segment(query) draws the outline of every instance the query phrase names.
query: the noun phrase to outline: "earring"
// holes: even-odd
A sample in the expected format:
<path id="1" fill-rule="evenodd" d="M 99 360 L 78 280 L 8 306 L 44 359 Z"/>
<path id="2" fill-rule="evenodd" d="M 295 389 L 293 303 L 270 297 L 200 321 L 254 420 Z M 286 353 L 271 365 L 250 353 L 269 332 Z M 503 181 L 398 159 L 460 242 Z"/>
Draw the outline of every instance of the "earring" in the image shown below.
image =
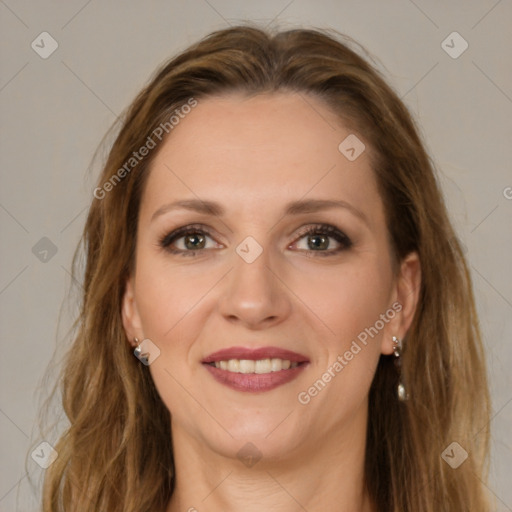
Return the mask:
<path id="1" fill-rule="evenodd" d="M 394 363 L 400 376 L 401 374 L 401 362 L 400 357 L 402 352 L 403 346 L 402 340 L 399 339 L 393 335 L 392 339 L 393 343 L 393 350 L 395 357 Z M 400 401 L 405 401 L 409 399 L 409 396 L 405 388 L 402 377 L 399 382 L 397 389 L 397 396 Z"/>
<path id="2" fill-rule="evenodd" d="M 134 342 L 137 343 L 137 347 L 134 350 L 134 354 L 143 364 L 147 365 L 149 364 L 148 353 L 143 353 L 142 350 L 142 344 L 140 343 L 139 342 L 138 338 L 134 338 Z"/>

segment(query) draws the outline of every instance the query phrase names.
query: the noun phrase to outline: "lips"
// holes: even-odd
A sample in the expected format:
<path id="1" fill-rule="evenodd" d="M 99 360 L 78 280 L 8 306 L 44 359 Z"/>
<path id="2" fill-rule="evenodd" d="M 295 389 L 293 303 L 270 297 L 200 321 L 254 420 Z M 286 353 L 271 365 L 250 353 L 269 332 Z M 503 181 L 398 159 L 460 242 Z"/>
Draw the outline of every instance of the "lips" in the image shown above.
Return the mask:
<path id="1" fill-rule="evenodd" d="M 272 390 L 293 380 L 306 368 L 310 360 L 305 356 L 299 353 L 276 347 L 263 347 L 255 349 L 249 349 L 241 347 L 233 347 L 215 352 L 203 359 L 202 363 L 216 381 L 237 391 L 252 392 L 263 392 Z"/>
<path id="2" fill-rule="evenodd" d="M 309 362 L 309 359 L 304 355 L 288 350 L 275 347 L 264 347 L 253 349 L 249 349 L 242 347 L 230 347 L 232 348 L 223 349 L 213 353 L 206 357 L 202 362 L 207 364 L 214 362 L 233 359 L 244 360 L 257 360 L 277 358 L 279 359 L 288 360 L 292 362 L 303 363 Z"/>

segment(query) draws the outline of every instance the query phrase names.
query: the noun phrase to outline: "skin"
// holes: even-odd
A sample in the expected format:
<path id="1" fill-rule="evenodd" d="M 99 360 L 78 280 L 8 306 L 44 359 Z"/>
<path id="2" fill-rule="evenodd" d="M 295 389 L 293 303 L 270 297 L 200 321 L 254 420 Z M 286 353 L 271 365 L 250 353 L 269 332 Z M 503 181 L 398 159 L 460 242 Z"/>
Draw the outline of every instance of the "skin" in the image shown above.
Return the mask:
<path id="1" fill-rule="evenodd" d="M 365 512 L 377 510 L 365 491 L 363 475 L 368 402 L 368 392 L 381 354 L 392 354 L 392 335 L 403 339 L 411 323 L 418 299 L 420 268 L 417 254 L 409 254 L 394 273 L 383 205 L 369 161 L 369 147 L 352 163 L 337 148 L 350 132 L 318 98 L 292 93 L 277 93 L 247 97 L 236 93 L 202 100 L 175 128 L 153 162 L 140 207 L 135 272 L 127 283 L 123 306 L 123 320 L 128 339 L 149 339 L 161 350 L 160 355 L 148 368 L 171 417 L 177 484 L 166 511 L 205 510 L 251 510 Z M 271 391 L 256 393 L 238 392 L 215 381 L 200 361 L 210 353 L 231 346 L 255 347 L 276 346 L 305 354 L 311 362 L 296 379 Z M 374 324 L 397 300 L 403 307 L 306 406 L 298 402 L 298 393 L 306 391 L 350 346 L 360 332 Z M 190 256 L 174 255 L 159 246 L 159 240 L 174 229 L 196 222 L 211 229 L 204 247 Z M 338 242 L 330 237 L 327 248 L 311 248 L 301 228 L 325 222 L 344 232 L 354 244 L 335 254 Z M 342 199 L 365 216 L 366 222 L 346 207 L 283 216 L 285 204 L 298 199 Z M 176 209 L 151 218 L 160 207 L 180 199 L 199 199 L 219 202 L 227 211 L 221 216 Z M 249 235 L 264 249 L 254 262 L 248 263 L 234 250 Z M 248 442 L 247 451 L 262 457 L 250 468 L 236 455 Z M 187 250 L 182 237 L 173 246 Z"/>

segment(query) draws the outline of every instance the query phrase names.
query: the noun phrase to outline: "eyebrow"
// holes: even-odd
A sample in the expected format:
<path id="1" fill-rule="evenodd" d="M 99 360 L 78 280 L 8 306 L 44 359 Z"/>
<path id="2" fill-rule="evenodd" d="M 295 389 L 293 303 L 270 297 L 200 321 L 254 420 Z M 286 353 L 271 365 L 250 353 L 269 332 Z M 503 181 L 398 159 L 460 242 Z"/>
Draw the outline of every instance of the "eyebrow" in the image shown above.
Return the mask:
<path id="1" fill-rule="evenodd" d="M 364 213 L 346 201 L 329 199 L 307 199 L 292 201 L 286 205 L 284 211 L 284 215 L 297 215 L 307 213 L 314 213 L 323 210 L 335 208 L 341 208 L 349 210 L 352 214 L 360 219 L 367 224 L 369 224 L 367 217 Z M 225 208 L 217 202 L 207 200 L 193 199 L 186 199 L 173 202 L 162 206 L 153 213 L 151 220 L 152 222 L 157 217 L 176 209 L 183 209 L 199 213 L 222 217 L 226 212 Z"/>

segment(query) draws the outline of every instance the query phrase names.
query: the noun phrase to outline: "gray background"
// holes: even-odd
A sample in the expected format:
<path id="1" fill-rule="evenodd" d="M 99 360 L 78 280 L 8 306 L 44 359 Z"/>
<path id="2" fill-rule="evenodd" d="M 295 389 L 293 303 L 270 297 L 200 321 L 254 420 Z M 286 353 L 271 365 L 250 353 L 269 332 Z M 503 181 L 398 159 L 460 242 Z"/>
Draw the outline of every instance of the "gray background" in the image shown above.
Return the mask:
<path id="1" fill-rule="evenodd" d="M 511 439 L 512 389 L 510 376 L 512 319 L 512 279 L 510 269 L 512 249 L 512 221 L 511 124 L 512 112 L 511 41 L 512 4 L 508 0 L 454 1 L 350 1 L 262 0 L 258 2 L 211 0 L 131 2 L 87 0 L 32 2 L 20 0 L 0 0 L 1 66 L 0 91 L 1 128 L 0 259 L 1 350 L 0 403 L 0 511 L 36 511 L 39 498 L 29 485 L 30 478 L 37 483 L 44 471 L 30 457 L 30 453 L 42 440 L 36 427 L 41 396 L 50 385 L 42 378 L 57 346 L 66 346 L 65 334 L 77 307 L 65 299 L 72 282 L 69 273 L 72 254 L 80 235 L 99 165 L 89 173 L 90 160 L 108 127 L 133 98 L 159 64 L 210 31 L 247 19 L 289 28 L 296 26 L 332 27 L 355 38 L 380 60 L 381 68 L 420 123 L 426 145 L 440 171 L 440 177 L 452 219 L 467 249 L 488 357 L 493 399 L 493 449 L 490 490 L 497 496 L 497 511 L 512 511 L 512 488 L 507 483 L 512 467 Z M 441 45 L 451 32 L 458 31 L 470 47 L 456 59 L 449 56 Z M 59 43 L 56 51 L 44 60 L 30 45 L 45 30 Z M 47 241 L 39 242 L 46 236 L 58 251 L 53 255 Z M 448 40 L 454 51 L 461 49 L 460 42 Z M 55 433 L 44 439 L 51 444 L 56 441 Z"/>

